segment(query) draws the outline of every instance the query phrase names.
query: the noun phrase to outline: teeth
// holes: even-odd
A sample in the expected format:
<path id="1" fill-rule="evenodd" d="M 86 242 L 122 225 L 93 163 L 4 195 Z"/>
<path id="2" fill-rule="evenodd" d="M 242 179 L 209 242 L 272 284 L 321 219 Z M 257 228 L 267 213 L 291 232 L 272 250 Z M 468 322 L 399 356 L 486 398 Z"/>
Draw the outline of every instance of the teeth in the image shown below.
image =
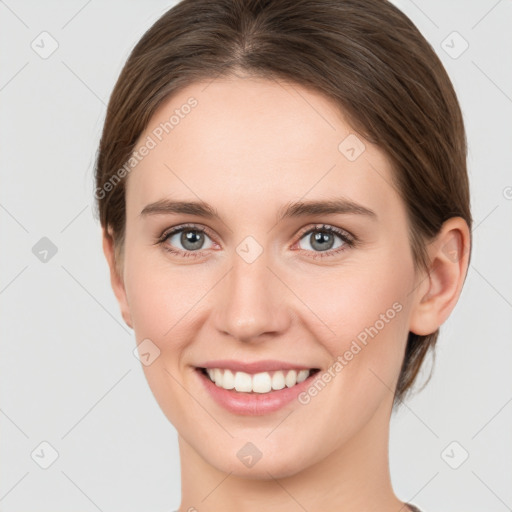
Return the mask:
<path id="1" fill-rule="evenodd" d="M 214 368 L 216 369 L 207 369 L 207 373 L 211 380 L 219 387 L 229 390 L 234 389 L 239 392 L 267 393 L 273 390 L 279 390 L 284 388 L 285 386 L 289 388 L 305 380 L 310 374 L 310 370 L 287 370 L 271 372 L 263 372 L 255 374 L 250 374 L 243 372 L 233 372 L 228 369 Z"/>
<path id="2" fill-rule="evenodd" d="M 248 392 L 252 391 L 252 379 L 250 375 L 246 373 L 242 372 L 236 372 L 234 380 L 235 390 L 241 392 Z"/>
<path id="3" fill-rule="evenodd" d="M 256 373 L 252 378 L 252 391 L 259 393 L 266 393 L 272 390 L 272 378 L 268 372 Z"/>
<path id="4" fill-rule="evenodd" d="M 223 374 L 222 370 L 218 369 L 214 369 L 213 375 L 214 381 L 215 382 L 217 386 L 222 387 L 223 385 Z"/>
<path id="5" fill-rule="evenodd" d="M 303 382 L 309 375 L 309 370 L 301 370 L 298 372 L 297 379 L 297 383 Z"/>
<path id="6" fill-rule="evenodd" d="M 297 382 L 297 372 L 294 370 L 290 370 L 287 374 L 285 378 L 285 382 L 287 387 L 289 388 L 296 384 Z"/>
<path id="7" fill-rule="evenodd" d="M 224 371 L 223 380 L 223 388 L 229 390 L 235 388 L 235 377 L 233 373 L 233 372 L 228 369 Z"/>
<path id="8" fill-rule="evenodd" d="M 272 384 L 272 389 L 277 390 L 283 389 L 285 386 L 285 380 L 284 373 L 281 371 L 276 371 L 272 377 L 272 381 L 271 386 Z"/>

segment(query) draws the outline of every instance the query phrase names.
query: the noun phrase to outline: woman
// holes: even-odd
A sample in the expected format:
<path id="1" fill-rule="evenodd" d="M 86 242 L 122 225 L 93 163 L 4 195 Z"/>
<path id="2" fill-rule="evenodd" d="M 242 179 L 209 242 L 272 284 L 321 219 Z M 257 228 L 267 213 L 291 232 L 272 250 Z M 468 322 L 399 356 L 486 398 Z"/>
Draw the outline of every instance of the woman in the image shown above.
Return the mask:
<path id="1" fill-rule="evenodd" d="M 395 496 L 388 471 L 389 416 L 411 388 L 426 353 L 435 346 L 439 330 L 458 300 L 469 264 L 471 219 L 463 120 L 453 87 L 437 56 L 410 20 L 390 3 L 380 0 L 184 0 L 164 14 L 145 34 L 129 56 L 111 96 L 97 159 L 96 188 L 104 251 L 111 270 L 111 281 L 125 322 L 133 328 L 146 378 L 158 403 L 179 434 L 182 481 L 181 511 L 341 510 L 345 512 L 419 510 Z"/>

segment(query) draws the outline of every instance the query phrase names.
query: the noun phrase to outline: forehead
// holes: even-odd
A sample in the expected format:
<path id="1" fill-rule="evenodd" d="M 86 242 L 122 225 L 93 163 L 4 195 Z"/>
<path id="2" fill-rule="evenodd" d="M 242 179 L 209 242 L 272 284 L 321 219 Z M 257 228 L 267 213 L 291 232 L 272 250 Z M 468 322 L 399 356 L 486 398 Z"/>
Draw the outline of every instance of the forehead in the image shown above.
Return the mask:
<path id="1" fill-rule="evenodd" d="M 194 83 L 166 100 L 155 113 L 138 142 L 137 147 L 151 146 L 130 174 L 127 187 L 127 203 L 133 203 L 139 213 L 146 204 L 167 197 L 189 200 L 200 199 L 216 206 L 219 211 L 231 204 L 244 209 L 241 214 L 264 207 L 268 210 L 278 209 L 283 203 L 301 198 L 317 199 L 343 196 L 362 203 L 371 204 L 376 211 L 400 200 L 392 183 L 392 169 L 384 153 L 353 130 L 335 104 L 320 93 L 295 84 L 250 78 L 233 78 Z"/>

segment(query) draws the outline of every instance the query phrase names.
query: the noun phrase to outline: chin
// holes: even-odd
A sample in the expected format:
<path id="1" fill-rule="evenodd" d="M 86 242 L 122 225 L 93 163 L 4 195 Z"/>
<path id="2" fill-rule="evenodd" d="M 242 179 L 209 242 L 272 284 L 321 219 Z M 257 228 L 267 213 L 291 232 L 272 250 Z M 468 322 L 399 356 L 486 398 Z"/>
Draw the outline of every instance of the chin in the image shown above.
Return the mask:
<path id="1" fill-rule="evenodd" d="M 310 445 L 306 454 L 303 447 L 307 444 L 303 439 L 287 439 L 292 442 L 287 445 L 286 440 L 278 437 L 270 442 L 264 439 L 251 441 L 249 437 L 245 436 L 243 438 L 237 437 L 228 441 L 221 446 L 217 445 L 213 452 L 211 444 L 207 446 L 196 446 L 195 450 L 208 464 L 225 473 L 230 473 L 234 476 L 242 478 L 267 480 L 290 477 L 302 471 L 315 463 L 315 454 L 319 455 L 319 450 Z"/>

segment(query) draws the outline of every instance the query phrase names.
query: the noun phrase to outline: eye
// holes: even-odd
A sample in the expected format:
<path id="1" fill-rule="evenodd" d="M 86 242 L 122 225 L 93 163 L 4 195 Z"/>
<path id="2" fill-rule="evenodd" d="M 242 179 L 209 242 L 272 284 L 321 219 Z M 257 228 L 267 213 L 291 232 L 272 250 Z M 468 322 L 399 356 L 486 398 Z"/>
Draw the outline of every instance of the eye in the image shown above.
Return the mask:
<path id="1" fill-rule="evenodd" d="M 303 233 L 298 243 L 300 249 L 316 253 L 311 257 L 323 257 L 335 255 L 355 245 L 355 238 L 347 232 L 336 227 L 325 225 L 316 225 L 313 229 L 309 229 L 307 232 Z M 306 241 L 305 247 L 300 245 L 302 240 Z"/>
<path id="2" fill-rule="evenodd" d="M 167 230 L 159 237 L 156 243 L 161 245 L 169 252 L 181 257 L 199 257 L 204 255 L 203 251 L 213 248 L 215 244 L 207 233 L 207 229 L 201 226 L 192 224 L 177 226 Z M 355 245 L 356 241 L 355 237 L 346 231 L 336 227 L 323 224 L 315 226 L 302 234 L 297 244 L 300 250 L 304 250 L 311 253 L 312 258 L 333 256 Z M 306 248 L 301 245 L 302 239 L 306 242 Z M 209 244 L 204 245 L 209 239 Z"/>
<path id="3" fill-rule="evenodd" d="M 212 239 L 206 234 L 206 229 L 200 226 L 192 225 L 182 225 L 171 229 L 164 232 L 157 242 L 163 245 L 166 250 L 184 257 L 197 256 L 203 255 L 201 251 L 212 248 L 213 244 Z M 210 245 L 205 246 L 206 240 L 210 240 Z"/>

